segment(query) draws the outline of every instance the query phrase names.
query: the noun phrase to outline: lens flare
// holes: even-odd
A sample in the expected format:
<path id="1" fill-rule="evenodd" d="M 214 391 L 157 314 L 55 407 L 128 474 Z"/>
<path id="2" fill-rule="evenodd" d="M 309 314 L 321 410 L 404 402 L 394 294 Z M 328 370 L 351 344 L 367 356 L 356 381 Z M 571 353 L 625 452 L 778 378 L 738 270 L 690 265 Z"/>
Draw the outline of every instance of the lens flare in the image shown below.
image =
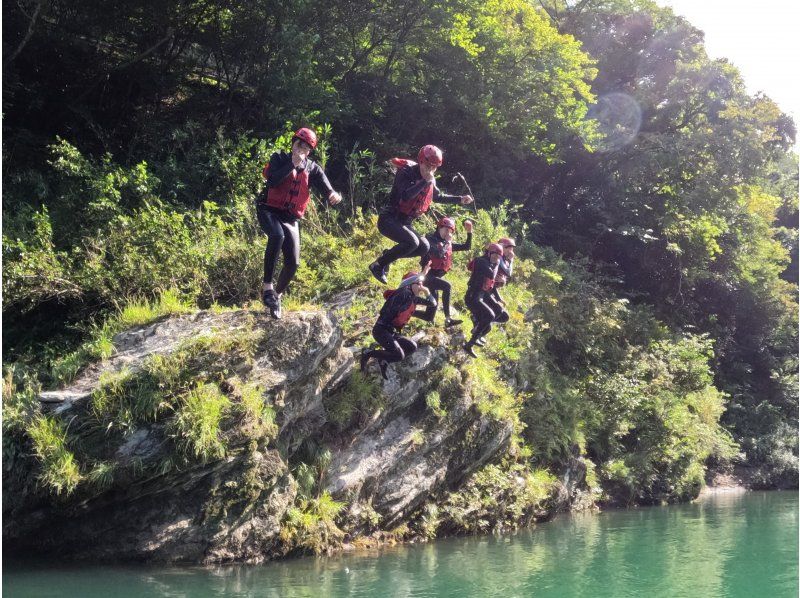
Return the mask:
<path id="1" fill-rule="evenodd" d="M 599 97 L 597 103 L 590 108 L 587 118 L 597 121 L 597 128 L 602 138 L 594 144 L 597 151 L 604 152 L 613 152 L 621 149 L 633 141 L 638 133 L 641 126 L 642 117 L 641 108 L 635 99 L 626 93 L 614 92 Z"/>

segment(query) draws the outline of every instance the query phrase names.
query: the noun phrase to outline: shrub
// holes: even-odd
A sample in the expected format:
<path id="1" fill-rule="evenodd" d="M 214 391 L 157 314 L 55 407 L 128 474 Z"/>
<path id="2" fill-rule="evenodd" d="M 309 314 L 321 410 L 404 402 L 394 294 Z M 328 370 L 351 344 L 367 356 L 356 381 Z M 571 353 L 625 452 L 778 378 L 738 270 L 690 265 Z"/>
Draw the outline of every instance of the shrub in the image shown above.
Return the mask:
<path id="1" fill-rule="evenodd" d="M 296 506 L 289 509 L 281 528 L 280 537 L 290 550 L 322 554 L 341 542 L 345 534 L 335 525 L 335 520 L 346 504 L 335 500 L 325 491 L 319 498 L 302 498 Z"/>

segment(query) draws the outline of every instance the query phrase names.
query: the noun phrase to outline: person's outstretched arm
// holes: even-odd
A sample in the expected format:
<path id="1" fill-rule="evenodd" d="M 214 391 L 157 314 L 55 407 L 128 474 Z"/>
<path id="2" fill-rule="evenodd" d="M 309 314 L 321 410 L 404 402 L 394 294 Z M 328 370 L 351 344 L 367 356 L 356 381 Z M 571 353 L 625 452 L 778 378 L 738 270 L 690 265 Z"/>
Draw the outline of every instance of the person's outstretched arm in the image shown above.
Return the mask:
<path id="1" fill-rule="evenodd" d="M 313 187 L 317 191 L 326 198 L 329 199 L 331 195 L 336 193 L 322 168 L 314 162 L 309 173 L 309 181 Z"/>
<path id="2" fill-rule="evenodd" d="M 471 249 L 472 243 L 472 233 L 471 231 L 467 233 L 467 238 L 465 242 L 460 244 L 453 244 L 452 249 L 454 252 L 459 251 L 465 251 Z"/>

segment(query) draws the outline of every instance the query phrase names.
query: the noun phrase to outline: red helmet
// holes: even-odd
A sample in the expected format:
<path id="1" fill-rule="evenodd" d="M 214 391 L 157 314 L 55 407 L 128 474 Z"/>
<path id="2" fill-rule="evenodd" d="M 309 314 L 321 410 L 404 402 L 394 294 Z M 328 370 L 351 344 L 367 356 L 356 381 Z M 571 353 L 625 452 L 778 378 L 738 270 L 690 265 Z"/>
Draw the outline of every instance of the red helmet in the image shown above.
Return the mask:
<path id="1" fill-rule="evenodd" d="M 503 247 L 497 243 L 488 243 L 485 247 L 485 251 L 488 253 L 496 253 L 502 256 L 503 252 Z"/>
<path id="2" fill-rule="evenodd" d="M 299 139 L 305 142 L 310 145 L 312 149 L 315 149 L 318 143 L 316 134 L 313 130 L 304 127 L 297 130 L 294 135 L 293 139 Z"/>
<path id="3" fill-rule="evenodd" d="M 443 153 L 439 148 L 433 145 L 426 145 L 420 149 L 418 155 L 418 163 L 424 163 L 430 166 L 441 166 L 443 162 Z"/>
<path id="4" fill-rule="evenodd" d="M 508 247 L 516 247 L 516 244 L 513 238 L 502 238 L 497 241 L 497 243 L 505 248 Z"/>
<path id="5" fill-rule="evenodd" d="M 456 223 L 452 218 L 448 217 L 443 217 L 438 220 L 437 225 L 437 229 L 442 227 L 446 227 L 454 231 L 456 230 Z"/>

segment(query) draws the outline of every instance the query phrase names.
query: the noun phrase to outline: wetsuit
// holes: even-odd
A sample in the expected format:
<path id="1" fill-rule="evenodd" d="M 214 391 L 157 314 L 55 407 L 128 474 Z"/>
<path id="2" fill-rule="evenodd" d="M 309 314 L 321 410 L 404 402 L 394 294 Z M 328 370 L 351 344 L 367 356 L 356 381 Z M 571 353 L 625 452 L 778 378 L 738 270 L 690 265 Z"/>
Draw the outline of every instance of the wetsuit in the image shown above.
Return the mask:
<path id="1" fill-rule="evenodd" d="M 499 291 L 500 287 L 505 286 L 510 278 L 513 270 L 513 262 L 501 257 L 497 267 L 497 271 L 494 285 L 490 294 L 485 297 L 485 301 L 495 312 L 495 322 L 504 323 L 508 321 L 510 317 L 507 311 L 504 309 Z"/>
<path id="2" fill-rule="evenodd" d="M 417 348 L 416 342 L 400 334 L 403 327 L 412 316 L 421 317 L 426 313 L 415 309 L 417 305 L 422 305 L 428 308 L 437 306 L 434 297 L 422 298 L 415 296 L 409 286 L 385 293 L 387 299 L 382 307 L 377 321 L 372 332 L 374 338 L 384 349 L 372 350 L 367 352 L 366 357 L 381 360 L 388 363 L 397 362 L 412 354 Z"/>
<path id="3" fill-rule="evenodd" d="M 505 286 L 512 275 L 513 267 L 513 260 L 507 260 L 504 256 L 499 260 L 497 275 L 495 281 L 495 288 Z"/>
<path id="4" fill-rule="evenodd" d="M 423 179 L 418 165 L 400 167 L 396 173 L 388 204 L 384 208 L 379 215 L 378 228 L 381 234 L 396 242 L 395 246 L 383 252 L 376 262 L 384 269 L 399 258 L 415 256 L 420 257 L 428 253 L 429 247 L 427 239 L 415 231 L 411 225 L 416 218 L 427 211 L 432 200 L 441 203 L 460 203 L 460 196 L 446 194 L 439 191 L 434 182 Z"/>
<path id="5" fill-rule="evenodd" d="M 461 244 L 454 244 L 441 238 L 438 230 L 426 236 L 430 249 L 421 259 L 420 264 L 422 270 L 429 263 L 433 263 L 426 277 L 425 284 L 432 292 L 434 299 L 438 300 L 438 292 L 442 291 L 442 301 L 445 318 L 450 318 L 450 306 L 451 284 L 443 279 L 444 275 L 450 270 L 452 263 L 452 252 L 471 250 L 472 238 L 472 233 L 468 232 L 466 242 Z M 437 308 L 428 306 L 423 320 L 433 321 Z"/>
<path id="6" fill-rule="evenodd" d="M 280 152 L 272 155 L 268 166 L 265 170 L 266 182 L 261 192 L 256 199 L 256 211 L 259 224 L 268 237 L 268 241 L 264 256 L 264 283 L 271 283 L 273 278 L 278 255 L 282 251 L 284 258 L 283 266 L 274 290 L 279 294 L 285 290 L 293 278 L 299 265 L 300 249 L 299 215 L 297 210 L 268 205 L 270 189 L 274 190 L 287 183 L 287 177 L 293 177 L 296 181 L 305 177 L 308 184 L 327 198 L 334 191 L 321 166 L 308 159 L 296 169 L 293 164 L 290 153 Z M 297 189 L 289 189 L 287 197 L 297 197 Z M 306 205 L 302 205 L 299 212 L 303 212 Z"/>
<path id="7" fill-rule="evenodd" d="M 473 345 L 476 340 L 490 332 L 492 321 L 508 321 L 508 313 L 491 298 L 494 282 L 497 272 L 497 265 L 492 265 L 487 255 L 473 259 L 472 266 L 472 271 L 465 296 L 465 304 L 471 313 L 474 324 L 471 337 L 468 344 Z"/>

